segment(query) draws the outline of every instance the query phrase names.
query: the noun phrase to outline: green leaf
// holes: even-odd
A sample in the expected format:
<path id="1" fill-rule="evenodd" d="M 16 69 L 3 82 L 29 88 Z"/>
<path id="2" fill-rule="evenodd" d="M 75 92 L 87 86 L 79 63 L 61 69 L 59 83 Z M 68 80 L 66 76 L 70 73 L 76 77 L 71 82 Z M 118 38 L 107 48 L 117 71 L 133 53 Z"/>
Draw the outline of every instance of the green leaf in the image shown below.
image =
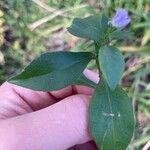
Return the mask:
<path id="1" fill-rule="evenodd" d="M 74 84 L 77 85 L 82 85 L 87 86 L 92 88 L 96 88 L 96 83 L 90 80 L 83 74 L 81 74 L 81 75 Z"/>
<path id="2" fill-rule="evenodd" d="M 100 47 L 99 54 L 99 58 L 98 58 L 99 60 L 100 68 L 109 86 L 112 90 L 114 90 L 119 81 L 124 70 L 124 61 L 122 55 L 118 49 L 114 47 L 110 46 L 105 46 L 101 48 Z"/>
<path id="3" fill-rule="evenodd" d="M 104 15 L 103 14 L 100 18 L 100 27 L 105 33 L 108 27 L 108 21 L 109 21 L 107 17 Z"/>
<path id="4" fill-rule="evenodd" d="M 93 57 L 92 53 L 86 52 L 76 52 L 78 53 L 72 52 L 54 52 L 50 53 L 46 53 L 42 55 L 38 58 L 33 61 L 30 65 L 26 67 L 22 73 L 10 79 L 9 82 L 10 82 L 17 85 L 32 89 L 34 90 L 47 91 L 57 90 L 73 84 L 80 76 L 87 65 L 92 58 Z"/>
<path id="5" fill-rule="evenodd" d="M 74 35 L 82 38 L 86 38 L 98 42 L 103 38 L 104 34 L 107 29 L 108 25 L 108 18 L 106 16 L 102 15 L 103 16 L 93 16 L 87 17 L 83 19 L 77 18 L 74 19 L 71 26 L 68 29 L 69 32 Z"/>
<path id="6" fill-rule="evenodd" d="M 89 125 L 91 134 L 99 149 L 102 150 L 125 150 L 129 143 L 132 137 L 134 129 L 134 117 L 131 103 L 129 98 L 125 92 L 119 87 L 118 87 L 113 91 L 111 91 L 106 82 L 102 81 L 99 81 L 103 83 L 99 83 L 92 98 L 89 108 Z"/>
<path id="7" fill-rule="evenodd" d="M 129 31 L 123 31 L 119 29 L 116 30 L 111 33 L 110 32 L 109 39 L 111 40 L 115 40 L 113 39 L 118 40 L 129 39 L 133 38 L 133 33 Z"/>

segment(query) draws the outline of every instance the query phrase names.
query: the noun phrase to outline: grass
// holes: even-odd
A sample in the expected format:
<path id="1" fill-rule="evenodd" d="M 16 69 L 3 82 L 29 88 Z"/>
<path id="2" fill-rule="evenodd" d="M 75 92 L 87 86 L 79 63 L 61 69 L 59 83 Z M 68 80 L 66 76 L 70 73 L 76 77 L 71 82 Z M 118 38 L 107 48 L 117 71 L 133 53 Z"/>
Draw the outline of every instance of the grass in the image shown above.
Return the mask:
<path id="1" fill-rule="evenodd" d="M 120 41 L 113 44 L 119 46 L 124 55 L 126 63 L 126 69 L 122 79 L 121 83 L 128 92 L 133 104 L 137 121 L 134 138 L 129 147 L 129 150 L 141 150 L 150 139 L 149 135 L 150 133 L 150 54 L 150 0 L 114 0 L 116 1 L 108 0 L 42 0 L 5 0 L 0 2 L 0 52 L 0 82 L 3 83 L 7 79 L 18 71 L 22 69 L 25 65 L 36 57 L 41 53 L 46 51 L 61 50 L 81 51 L 80 50 L 90 51 L 93 47 L 92 43 L 86 40 L 82 40 L 72 36 L 65 30 L 70 24 L 74 17 L 82 17 L 94 14 L 103 13 L 107 14 L 110 18 L 112 16 L 116 8 L 123 7 L 129 10 L 132 20 L 130 28 L 135 34 L 133 39 L 124 41 Z M 94 68 L 95 66 L 93 62 L 89 67 Z"/>

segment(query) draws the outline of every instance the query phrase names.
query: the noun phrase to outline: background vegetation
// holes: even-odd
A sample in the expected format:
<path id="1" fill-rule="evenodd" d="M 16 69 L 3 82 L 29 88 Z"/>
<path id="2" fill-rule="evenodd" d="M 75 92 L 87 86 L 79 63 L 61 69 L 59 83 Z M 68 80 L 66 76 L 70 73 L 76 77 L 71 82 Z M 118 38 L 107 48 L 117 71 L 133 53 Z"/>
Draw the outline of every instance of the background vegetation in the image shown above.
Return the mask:
<path id="1" fill-rule="evenodd" d="M 129 28 L 135 33 L 134 38 L 129 40 L 116 42 L 113 43 L 119 46 L 124 55 L 126 63 L 126 68 L 121 83 L 128 92 L 133 104 L 137 121 L 135 134 L 129 148 L 131 150 L 141 150 L 145 146 L 150 139 L 150 54 L 150 0 L 78 0 L 2 0 L 0 3 L 0 83 L 2 83 L 11 76 L 21 69 L 32 60 L 43 52 L 50 51 L 66 50 L 79 51 L 81 50 L 90 51 L 93 47 L 92 43 L 86 40 L 79 39 L 69 34 L 66 29 L 71 23 L 72 19 L 75 17 L 84 17 L 93 14 L 105 13 L 110 17 L 114 14 L 115 8 L 123 7 L 129 10 L 132 20 Z M 94 63 L 90 63 L 89 68 L 95 69 Z"/>

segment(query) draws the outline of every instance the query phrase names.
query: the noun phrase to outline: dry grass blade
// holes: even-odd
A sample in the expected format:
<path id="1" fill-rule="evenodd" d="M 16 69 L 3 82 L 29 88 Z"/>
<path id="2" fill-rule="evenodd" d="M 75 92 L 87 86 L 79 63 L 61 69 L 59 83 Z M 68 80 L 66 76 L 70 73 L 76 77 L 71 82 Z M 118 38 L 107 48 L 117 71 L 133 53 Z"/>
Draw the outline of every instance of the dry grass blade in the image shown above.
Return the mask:
<path id="1" fill-rule="evenodd" d="M 129 52 L 135 52 L 142 51 L 149 50 L 149 47 L 137 47 L 127 46 L 123 46 L 125 47 L 120 47 L 118 48 L 122 51 Z"/>
<path id="2" fill-rule="evenodd" d="M 150 146 L 150 139 L 145 146 L 144 146 L 142 150 L 149 150 Z"/>
<path id="3" fill-rule="evenodd" d="M 42 8 L 48 11 L 49 12 L 53 12 L 51 13 L 57 12 L 61 12 L 62 14 L 60 14 L 60 16 L 69 17 L 71 16 L 67 14 L 63 14 L 64 13 L 60 10 L 53 8 L 41 1 L 37 0 L 32 0 L 33 2 Z"/>
<path id="4" fill-rule="evenodd" d="M 65 13 L 72 10 L 79 9 L 89 6 L 87 4 L 83 4 L 75 7 L 71 7 L 67 9 L 65 9 L 61 11 L 57 11 L 52 13 L 54 14 L 45 17 L 33 23 L 28 25 L 29 29 L 32 30 L 33 30 L 39 26 L 49 21 L 50 21 L 56 17 Z"/>
<path id="5" fill-rule="evenodd" d="M 140 68 L 142 64 L 144 64 L 150 62 L 150 56 L 147 57 L 139 59 L 138 63 L 132 67 L 131 67 L 126 71 L 124 72 L 123 77 L 123 78 L 128 75 L 132 73 L 133 72 L 134 72 Z"/>

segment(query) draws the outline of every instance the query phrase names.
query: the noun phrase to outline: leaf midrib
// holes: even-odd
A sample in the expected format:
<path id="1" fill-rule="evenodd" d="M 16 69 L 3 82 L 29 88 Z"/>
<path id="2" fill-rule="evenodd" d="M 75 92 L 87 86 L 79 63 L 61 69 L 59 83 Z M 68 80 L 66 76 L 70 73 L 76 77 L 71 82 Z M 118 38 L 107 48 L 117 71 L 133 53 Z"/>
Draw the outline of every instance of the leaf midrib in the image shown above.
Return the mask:
<path id="1" fill-rule="evenodd" d="M 112 103 L 111 104 L 110 93 L 109 93 L 109 90 L 108 87 L 105 82 L 105 86 L 104 86 L 106 90 L 107 96 L 108 97 L 108 100 L 110 105 L 110 112 L 111 112 L 111 115 L 113 113 L 113 110 L 112 110 Z M 115 139 L 114 134 L 115 133 L 115 129 L 114 129 L 114 118 L 111 119 L 112 122 L 112 125 L 113 127 L 112 128 L 113 129 L 113 139 Z M 108 127 L 106 131 L 108 130 Z M 108 125 L 110 125 L 108 124 Z M 104 138 L 104 136 L 103 137 Z M 115 117 L 115 116 L 114 116 Z M 105 135 L 105 134 L 104 135 Z M 114 140 L 113 140 L 114 141 Z"/>
<path id="2" fill-rule="evenodd" d="M 20 79 L 14 79 L 17 80 L 28 80 L 33 78 L 37 78 L 41 76 L 41 77 L 52 73 L 55 73 L 62 70 L 67 69 L 74 65 L 82 62 L 82 61 L 86 61 L 88 59 L 82 59 L 84 60 L 80 60 L 73 63 L 69 65 L 67 66 L 69 67 L 64 67 L 63 69 L 63 67 L 60 69 L 53 71 L 52 71 L 48 73 L 38 75 L 26 78 Z"/>
<path id="3" fill-rule="evenodd" d="M 89 23 L 86 25 L 89 25 L 91 29 L 92 28 L 95 29 L 98 33 L 100 31 L 97 27 L 93 26 L 91 26 L 93 25 Z M 76 27 L 79 28 L 79 26 L 75 24 L 72 24 Z M 86 27 L 89 28 L 88 26 Z M 83 31 L 83 30 L 82 29 L 82 31 Z M 84 31 L 84 33 L 85 33 L 85 32 Z"/>

